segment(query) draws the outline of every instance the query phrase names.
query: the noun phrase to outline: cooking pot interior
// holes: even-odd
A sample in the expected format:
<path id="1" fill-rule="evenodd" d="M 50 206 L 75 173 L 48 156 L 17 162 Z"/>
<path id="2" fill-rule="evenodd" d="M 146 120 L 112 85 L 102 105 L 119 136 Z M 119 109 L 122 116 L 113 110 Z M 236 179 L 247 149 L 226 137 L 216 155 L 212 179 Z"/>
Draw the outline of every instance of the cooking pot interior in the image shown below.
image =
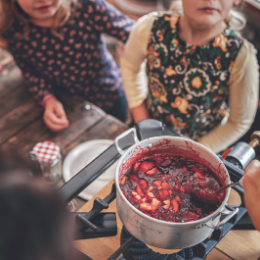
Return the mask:
<path id="1" fill-rule="evenodd" d="M 118 176 L 118 180 L 120 183 L 121 178 L 127 171 L 127 170 L 134 162 L 145 158 L 164 155 L 173 155 L 182 156 L 188 159 L 191 159 L 207 167 L 217 175 L 223 185 L 229 184 L 229 176 L 227 171 L 224 165 L 216 155 L 210 150 L 204 146 L 191 140 L 185 138 L 175 137 L 155 137 L 153 138 L 147 139 L 131 147 L 121 159 L 119 163 L 120 164 Z"/>

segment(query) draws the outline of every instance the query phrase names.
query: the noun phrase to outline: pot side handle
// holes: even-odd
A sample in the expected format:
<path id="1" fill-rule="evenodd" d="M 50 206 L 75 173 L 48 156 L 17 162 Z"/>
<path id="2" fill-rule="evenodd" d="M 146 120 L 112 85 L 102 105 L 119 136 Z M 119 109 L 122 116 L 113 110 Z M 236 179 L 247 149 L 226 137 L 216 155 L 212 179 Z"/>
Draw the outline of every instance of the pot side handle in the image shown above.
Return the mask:
<path id="1" fill-rule="evenodd" d="M 221 214 L 227 215 L 223 220 L 216 225 L 214 224 L 212 220 L 208 221 L 208 222 L 203 224 L 198 227 L 199 228 L 204 227 L 202 226 L 206 226 L 212 229 L 217 230 L 223 225 L 225 224 L 237 214 L 239 210 L 239 208 L 233 209 L 232 211 L 228 209 L 232 208 L 231 207 L 230 208 L 228 204 L 226 204 L 224 209 L 222 210 Z M 228 207 L 228 208 L 226 207 L 227 205 Z"/>
<path id="2" fill-rule="evenodd" d="M 136 142 L 134 143 L 139 143 L 140 141 L 137 136 L 137 132 L 135 128 L 132 128 L 128 130 L 123 133 L 117 137 L 116 138 L 114 141 L 114 143 L 115 147 L 119 154 L 123 155 L 124 153 L 124 151 L 120 148 L 119 144 L 119 140 L 125 137 L 129 134 L 132 133 L 134 141 Z"/>

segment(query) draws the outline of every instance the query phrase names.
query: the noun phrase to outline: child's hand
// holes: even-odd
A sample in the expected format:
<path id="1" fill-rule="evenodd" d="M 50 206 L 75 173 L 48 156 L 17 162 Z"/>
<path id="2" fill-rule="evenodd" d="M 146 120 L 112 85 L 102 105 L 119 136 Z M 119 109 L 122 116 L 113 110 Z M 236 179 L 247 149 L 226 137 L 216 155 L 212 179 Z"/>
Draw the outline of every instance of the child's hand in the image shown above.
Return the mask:
<path id="1" fill-rule="evenodd" d="M 246 167 L 245 172 L 245 174 L 243 182 L 244 192 L 244 199 L 246 207 L 247 210 L 249 214 L 256 229 L 260 231 L 260 163 L 258 160 L 254 160 Z"/>
<path id="2" fill-rule="evenodd" d="M 68 127 L 69 126 L 69 122 L 67 119 L 66 114 L 64 110 L 63 106 L 56 98 L 52 98 L 47 101 L 45 105 L 45 109 L 43 117 L 43 119 L 48 128 L 53 131 L 59 131 L 64 129 Z"/>

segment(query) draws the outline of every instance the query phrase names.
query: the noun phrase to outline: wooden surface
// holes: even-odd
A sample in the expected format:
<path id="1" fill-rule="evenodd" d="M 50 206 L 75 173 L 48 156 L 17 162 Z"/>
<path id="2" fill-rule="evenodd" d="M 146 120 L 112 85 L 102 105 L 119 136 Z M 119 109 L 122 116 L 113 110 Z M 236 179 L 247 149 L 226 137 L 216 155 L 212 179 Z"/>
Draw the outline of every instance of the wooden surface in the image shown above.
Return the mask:
<path id="1" fill-rule="evenodd" d="M 30 151 L 35 144 L 40 141 L 48 140 L 56 142 L 61 148 L 63 159 L 67 155 L 69 151 L 79 144 L 86 141 L 96 139 L 113 139 L 118 135 L 128 128 L 116 119 L 106 114 L 100 109 L 77 97 L 70 99 L 63 98 L 63 102 L 70 122 L 70 127 L 59 133 L 54 133 L 47 129 L 43 122 L 42 117 L 43 109 L 32 101 L 23 84 L 21 84 L 21 78 L 18 70 L 16 68 L 9 74 L 9 79 L 0 77 L 0 145 L 15 144 L 26 152 Z M 260 255 L 260 234 L 256 231 L 249 231 L 231 231 L 227 235 L 208 256 L 207 260 L 227 260 L 231 259 L 240 260 L 256 260 Z M 117 215 L 118 233 L 116 237 L 99 238 L 87 240 L 76 241 L 74 246 L 95 260 L 103 260 L 108 258 L 120 245 L 119 239 L 122 225 Z M 85 204 L 83 200 L 77 199 L 78 206 L 84 205 L 79 211 L 88 212 L 92 207 L 93 203 L 93 199 Z M 240 203 L 240 199 L 239 195 L 233 192 L 229 202 L 232 206 Z M 110 191 L 111 187 L 111 183 L 96 195 L 103 199 Z M 114 200 L 110 205 L 106 212 L 116 212 L 116 203 Z M 87 109 L 86 105 L 90 105 L 91 109 Z"/>
<path id="2" fill-rule="evenodd" d="M 10 144 L 16 145 L 25 152 L 29 152 L 37 142 L 44 141 L 52 141 L 59 145 L 61 150 L 63 160 L 71 150 L 79 144 L 86 141 L 96 139 L 113 139 L 128 128 L 127 126 L 90 103 L 80 98 L 76 97 L 63 96 L 61 100 L 64 105 L 70 125 L 69 128 L 57 133 L 51 132 L 45 125 L 42 119 L 43 109 L 34 102 L 22 82 L 22 78 L 19 70 L 15 66 L 6 78 L 0 76 L 0 146 L 6 146 Z M 81 207 L 86 201 L 77 198 L 77 208 Z M 64 183 L 62 179 L 58 184 L 59 187 Z"/>

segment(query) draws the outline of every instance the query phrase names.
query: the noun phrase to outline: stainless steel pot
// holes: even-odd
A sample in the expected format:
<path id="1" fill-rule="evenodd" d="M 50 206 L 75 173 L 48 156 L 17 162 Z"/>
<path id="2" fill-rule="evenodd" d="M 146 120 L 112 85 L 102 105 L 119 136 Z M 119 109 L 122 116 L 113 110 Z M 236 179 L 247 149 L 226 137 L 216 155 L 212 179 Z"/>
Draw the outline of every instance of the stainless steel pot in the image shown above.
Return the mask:
<path id="1" fill-rule="evenodd" d="M 157 247 L 167 249 L 176 249 L 190 247 L 203 241 L 210 236 L 214 229 L 217 229 L 238 213 L 238 209 L 231 211 L 226 208 L 228 199 L 230 194 L 230 188 L 226 190 L 225 197 L 220 207 L 213 213 L 206 217 L 193 222 L 181 223 L 167 222 L 150 217 L 144 214 L 133 206 L 124 196 L 121 191 L 119 184 L 122 177 L 127 169 L 131 166 L 133 162 L 142 158 L 163 154 L 171 154 L 180 155 L 198 161 L 211 169 L 219 178 L 223 185 L 230 183 L 230 177 L 224 165 L 218 157 L 210 150 L 204 146 L 191 140 L 185 138 L 166 136 L 149 138 L 139 142 L 136 134 L 136 130 L 132 128 L 122 134 L 115 139 L 115 145 L 118 151 L 122 156 L 117 166 L 115 179 L 117 191 L 117 210 L 120 218 L 123 224 L 126 228 L 133 236 L 147 244 Z M 132 131 L 136 145 L 131 146 L 125 153 L 118 145 L 118 141 L 130 133 Z M 228 215 L 219 223 L 221 213 L 222 214 Z"/>

